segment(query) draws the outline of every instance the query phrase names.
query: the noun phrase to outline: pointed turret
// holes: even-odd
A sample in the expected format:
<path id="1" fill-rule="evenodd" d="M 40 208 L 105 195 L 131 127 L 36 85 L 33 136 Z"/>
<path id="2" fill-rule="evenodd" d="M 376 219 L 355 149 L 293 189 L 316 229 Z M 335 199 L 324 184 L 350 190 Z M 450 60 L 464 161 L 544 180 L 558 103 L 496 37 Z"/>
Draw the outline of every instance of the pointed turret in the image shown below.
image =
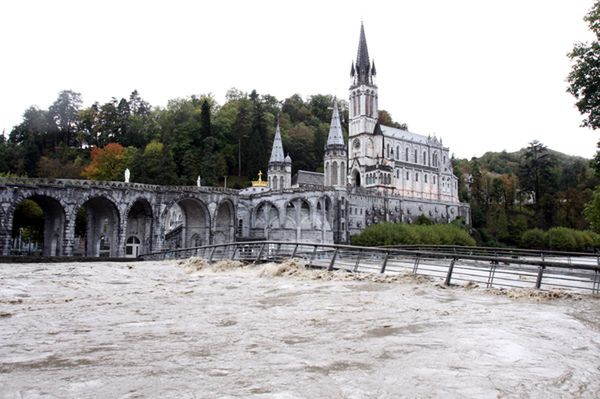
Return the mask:
<path id="1" fill-rule="evenodd" d="M 271 155 L 268 166 L 268 177 L 269 187 L 273 190 L 279 190 L 291 187 L 291 168 L 292 164 L 289 155 L 284 158 L 284 153 L 283 148 L 279 123 L 278 121 L 273 143 Z"/>
<path id="2" fill-rule="evenodd" d="M 338 145 L 345 146 L 343 134 L 340 120 L 338 107 L 337 103 L 334 99 L 333 112 L 327 142 L 327 147 Z"/>
<path id="3" fill-rule="evenodd" d="M 276 129 L 271 155 L 269 162 L 269 164 L 273 162 L 284 162 L 284 154 L 279 124 L 278 122 Z"/>
<path id="4" fill-rule="evenodd" d="M 336 187 L 340 188 L 346 186 L 346 178 L 347 152 L 340 120 L 337 102 L 334 100 L 332 116 L 328 138 L 325 148 L 324 161 L 324 182 L 326 186 Z"/>

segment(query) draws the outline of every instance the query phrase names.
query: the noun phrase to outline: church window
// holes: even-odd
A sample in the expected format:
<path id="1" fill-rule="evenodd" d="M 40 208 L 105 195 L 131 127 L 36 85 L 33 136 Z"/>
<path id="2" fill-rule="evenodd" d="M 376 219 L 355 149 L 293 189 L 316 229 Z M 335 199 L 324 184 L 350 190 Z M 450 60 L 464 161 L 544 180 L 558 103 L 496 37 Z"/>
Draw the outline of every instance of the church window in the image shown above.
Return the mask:
<path id="1" fill-rule="evenodd" d="M 423 164 L 426 165 L 427 165 L 428 161 L 427 163 L 427 155 L 426 151 L 423 151 Z"/>
<path id="2" fill-rule="evenodd" d="M 387 154 L 387 158 L 391 157 L 390 156 L 390 146 L 388 143 L 386 147 Z"/>
<path id="3" fill-rule="evenodd" d="M 400 152 L 400 147 L 398 146 L 397 145 L 396 150 L 395 159 L 398 160 L 399 160 Z"/>
<path id="4" fill-rule="evenodd" d="M 418 182 L 419 180 L 419 175 L 417 172 L 415 175 L 415 181 Z"/>
<path id="5" fill-rule="evenodd" d="M 409 173 L 407 170 L 406 175 L 406 180 L 409 180 Z"/>
<path id="6" fill-rule="evenodd" d="M 414 151 L 414 163 L 418 163 L 418 151 L 416 148 Z"/>
<path id="7" fill-rule="evenodd" d="M 409 160 L 409 148 L 406 148 L 405 153 L 405 161 L 408 162 Z"/>
<path id="8" fill-rule="evenodd" d="M 400 170 L 398 169 L 396 169 L 396 178 L 399 179 L 400 177 Z"/>
<path id="9" fill-rule="evenodd" d="M 433 183 L 435 186 L 436 182 L 436 176 L 433 176 Z"/>
<path id="10" fill-rule="evenodd" d="M 428 175 L 426 174 L 424 174 L 424 182 L 427 183 L 428 181 Z"/>

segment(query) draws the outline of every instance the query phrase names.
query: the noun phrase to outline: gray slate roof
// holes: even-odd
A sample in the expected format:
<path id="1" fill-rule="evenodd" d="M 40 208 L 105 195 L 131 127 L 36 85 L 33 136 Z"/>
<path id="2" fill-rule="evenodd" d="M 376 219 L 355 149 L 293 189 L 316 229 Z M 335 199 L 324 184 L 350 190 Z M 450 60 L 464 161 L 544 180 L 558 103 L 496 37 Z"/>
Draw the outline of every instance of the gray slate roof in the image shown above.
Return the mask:
<path id="1" fill-rule="evenodd" d="M 301 186 L 305 185 L 316 186 L 324 186 L 324 173 L 313 172 L 300 170 L 294 175 L 293 179 L 292 184 Z"/>

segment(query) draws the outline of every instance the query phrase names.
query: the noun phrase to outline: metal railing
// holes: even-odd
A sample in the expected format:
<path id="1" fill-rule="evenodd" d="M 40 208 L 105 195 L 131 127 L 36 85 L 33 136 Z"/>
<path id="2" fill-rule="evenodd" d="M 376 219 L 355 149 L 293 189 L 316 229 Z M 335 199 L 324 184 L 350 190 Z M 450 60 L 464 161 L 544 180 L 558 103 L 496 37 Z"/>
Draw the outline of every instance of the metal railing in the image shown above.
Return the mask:
<path id="1" fill-rule="evenodd" d="M 188 258 L 194 256 L 205 258 L 210 262 L 225 260 L 236 260 L 255 263 L 266 262 L 275 262 L 290 258 L 300 259 L 307 267 L 354 272 L 363 272 L 397 274 L 412 274 L 425 276 L 442 281 L 446 285 L 465 283 L 469 282 L 489 288 L 534 288 L 546 290 L 561 289 L 589 292 L 596 294 L 600 294 L 600 268 L 596 254 L 581 254 L 575 258 L 570 252 L 561 258 L 560 252 L 552 251 L 552 259 L 539 259 L 532 256 L 517 256 L 513 253 L 505 252 L 494 255 L 486 253 L 469 252 L 468 247 L 451 247 L 455 250 L 434 251 L 430 248 L 389 248 L 296 242 L 262 241 L 254 241 L 211 245 L 199 247 L 163 251 L 140 256 L 141 260 L 156 260 Z"/>
<path id="2" fill-rule="evenodd" d="M 508 257 L 516 259 L 538 259 L 543 261 L 548 260 L 555 260 L 570 263 L 580 258 L 596 258 L 596 265 L 600 265 L 600 253 L 596 252 L 572 252 L 552 250 L 544 250 L 498 247 L 459 246 L 453 245 L 395 245 L 393 246 L 384 246 L 380 248 L 400 249 L 442 253 L 455 255 L 477 255 L 497 257 Z"/>

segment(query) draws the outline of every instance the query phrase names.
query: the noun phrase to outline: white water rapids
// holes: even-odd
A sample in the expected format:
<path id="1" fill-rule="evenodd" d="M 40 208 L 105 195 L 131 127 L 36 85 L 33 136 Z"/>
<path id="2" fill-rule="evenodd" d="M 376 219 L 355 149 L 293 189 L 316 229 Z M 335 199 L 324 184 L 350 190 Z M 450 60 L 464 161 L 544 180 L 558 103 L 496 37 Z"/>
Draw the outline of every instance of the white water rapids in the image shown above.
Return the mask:
<path id="1" fill-rule="evenodd" d="M 421 278 L 359 275 L 360 281 L 345 272 L 306 271 L 294 264 L 241 267 L 227 262 L 210 267 L 200 261 L 183 264 L 164 262 L 32 264 L 0 264 L 0 398 L 382 398 L 413 397 L 476 398 L 515 397 L 551 398 L 600 396 L 600 300 L 590 295 L 547 295 L 529 291 L 503 291 L 461 287 L 445 288 Z"/>

